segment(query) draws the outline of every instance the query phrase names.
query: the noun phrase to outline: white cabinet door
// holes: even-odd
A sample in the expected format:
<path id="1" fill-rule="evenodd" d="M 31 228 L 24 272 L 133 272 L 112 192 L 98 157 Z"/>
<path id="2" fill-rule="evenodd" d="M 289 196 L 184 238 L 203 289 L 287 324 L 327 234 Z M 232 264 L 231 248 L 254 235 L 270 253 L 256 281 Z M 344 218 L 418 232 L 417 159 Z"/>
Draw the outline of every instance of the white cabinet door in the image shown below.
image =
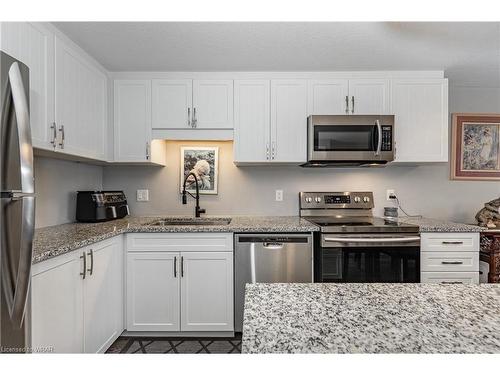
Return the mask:
<path id="1" fill-rule="evenodd" d="M 271 159 L 275 162 L 288 162 L 301 163 L 306 161 L 307 133 L 307 80 L 271 80 Z"/>
<path id="2" fill-rule="evenodd" d="M 270 80 L 238 80 L 234 82 L 235 93 L 234 97 L 235 101 L 234 106 L 235 113 L 234 140 L 234 162 L 264 162 L 270 159 Z"/>
<path id="3" fill-rule="evenodd" d="M 192 112 L 192 80 L 152 80 L 152 127 L 156 129 L 176 129 L 191 128 Z"/>
<path id="4" fill-rule="evenodd" d="M 151 81 L 147 80 L 115 80 L 114 85 L 114 160 L 120 162 L 146 162 L 149 158 L 149 150 L 151 138 Z"/>
<path id="5" fill-rule="evenodd" d="M 398 79 L 392 81 L 392 101 L 391 110 L 395 115 L 396 162 L 448 162 L 448 79 Z"/>
<path id="6" fill-rule="evenodd" d="M 57 260 L 55 264 L 32 277 L 32 345 L 35 350 L 47 350 L 59 353 L 65 352 L 72 353 L 83 353 L 83 281 L 80 275 L 83 269 L 83 263 L 81 258 L 82 252 L 76 251 L 75 253 Z"/>
<path id="7" fill-rule="evenodd" d="M 181 331 L 232 331 L 234 326 L 233 305 L 233 254 L 229 252 L 182 252 L 181 269 Z"/>
<path id="8" fill-rule="evenodd" d="M 1 27 L 1 43 L 3 51 L 26 64 L 30 71 L 30 117 L 33 147 L 51 150 L 54 148 L 53 138 L 54 114 L 54 35 L 38 23 L 16 22 L 2 22 Z"/>
<path id="9" fill-rule="evenodd" d="M 344 79 L 339 79 L 335 80 L 308 80 L 308 115 L 338 115 L 347 114 L 348 110 L 348 80 Z"/>
<path id="10" fill-rule="evenodd" d="M 198 128 L 217 129 L 224 129 L 233 128 L 233 80 L 193 80 L 193 119 L 195 123 L 194 127 Z"/>
<path id="11" fill-rule="evenodd" d="M 349 114 L 370 115 L 390 114 L 390 81 L 387 79 L 349 79 Z"/>
<path id="12" fill-rule="evenodd" d="M 132 331 L 180 331 L 180 299 L 179 292 L 180 288 L 179 253 L 155 252 L 143 252 L 139 253 L 128 253 L 127 258 L 127 330 Z"/>
<path id="13" fill-rule="evenodd" d="M 106 113 L 107 101 L 107 80 L 105 75 L 83 57 L 81 53 L 60 38 L 56 37 L 55 44 L 55 114 L 58 131 L 58 140 L 57 149 L 62 152 L 74 155 L 103 160 L 105 159 L 105 151 L 107 127 L 107 117 Z"/>
<path id="14" fill-rule="evenodd" d="M 97 243 L 86 248 L 87 260 L 87 274 L 84 283 L 84 351 L 88 353 L 104 352 L 122 332 L 123 328 L 122 312 L 123 308 L 122 262 L 121 237 Z"/>

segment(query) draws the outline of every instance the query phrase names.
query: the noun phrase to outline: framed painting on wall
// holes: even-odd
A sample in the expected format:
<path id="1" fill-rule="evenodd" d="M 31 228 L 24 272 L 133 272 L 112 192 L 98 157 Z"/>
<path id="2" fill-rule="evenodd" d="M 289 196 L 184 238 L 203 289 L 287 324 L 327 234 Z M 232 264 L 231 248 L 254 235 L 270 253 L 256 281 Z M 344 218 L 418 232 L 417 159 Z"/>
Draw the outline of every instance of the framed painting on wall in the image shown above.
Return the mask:
<path id="1" fill-rule="evenodd" d="M 200 194 L 218 194 L 218 147 L 202 147 L 186 146 L 180 148 L 181 152 L 180 165 L 180 191 L 182 192 L 184 180 L 188 174 L 192 172 L 196 176 L 198 181 Z M 195 192 L 195 178 L 191 175 L 187 178 L 186 185 L 186 190 L 192 193 Z"/>
<path id="2" fill-rule="evenodd" d="M 452 144 L 451 167 L 451 179 L 458 180 L 500 180 L 500 114 L 457 113 L 452 115 Z"/>

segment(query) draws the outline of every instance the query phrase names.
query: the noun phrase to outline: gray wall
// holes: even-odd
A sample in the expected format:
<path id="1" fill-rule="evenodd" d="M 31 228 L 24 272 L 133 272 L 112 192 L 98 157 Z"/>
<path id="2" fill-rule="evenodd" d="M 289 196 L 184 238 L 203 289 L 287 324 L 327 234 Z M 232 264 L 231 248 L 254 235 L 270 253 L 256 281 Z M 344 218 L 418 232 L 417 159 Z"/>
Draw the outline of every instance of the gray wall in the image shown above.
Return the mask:
<path id="1" fill-rule="evenodd" d="M 410 213 L 465 222 L 474 222 L 474 215 L 486 201 L 500 196 L 500 182 L 484 181 L 449 181 L 449 164 L 436 164 L 421 166 L 391 166 L 381 169 L 305 169 L 298 167 L 235 167 L 232 162 L 232 142 L 175 142 L 167 142 L 167 168 L 141 167 L 105 167 L 103 183 L 105 188 L 114 189 L 124 188 L 128 197 L 132 213 L 137 215 L 158 214 L 193 214 L 193 203 L 191 199 L 186 207 L 181 204 L 179 192 L 179 146 L 192 144 L 218 145 L 220 149 L 219 193 L 215 196 L 202 196 L 201 205 L 210 214 L 220 215 L 229 214 L 256 215 L 296 215 L 298 211 L 298 192 L 310 190 L 367 190 L 375 193 L 376 214 L 381 215 L 385 203 L 385 189 L 395 188 L 403 207 Z M 456 87 L 450 86 L 450 112 L 500 112 L 500 88 Z M 150 189 L 150 202 L 135 202 L 136 189 Z M 276 189 L 284 189 L 284 201 L 279 202 L 274 201 Z"/>
<path id="2" fill-rule="evenodd" d="M 42 157 L 35 157 L 35 186 L 37 195 L 36 204 L 36 227 L 42 227 L 61 224 L 75 221 L 76 199 L 76 190 L 93 190 L 102 188 L 102 176 L 103 168 L 99 166 L 88 165 L 79 163 Z"/>

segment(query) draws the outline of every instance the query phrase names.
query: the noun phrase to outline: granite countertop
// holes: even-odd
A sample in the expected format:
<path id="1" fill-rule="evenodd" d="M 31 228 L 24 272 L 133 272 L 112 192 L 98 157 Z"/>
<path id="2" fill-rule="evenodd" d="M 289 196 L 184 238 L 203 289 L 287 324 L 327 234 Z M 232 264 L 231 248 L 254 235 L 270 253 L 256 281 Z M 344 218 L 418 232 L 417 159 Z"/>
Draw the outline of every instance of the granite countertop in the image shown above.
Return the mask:
<path id="1" fill-rule="evenodd" d="M 123 233 L 138 232 L 155 233 L 198 232 L 309 232 L 319 230 L 317 226 L 297 216 L 233 216 L 229 225 L 179 225 L 155 226 L 146 224 L 165 218 L 181 219 L 187 217 L 179 216 L 151 216 L 149 217 L 132 217 L 99 223 L 71 223 L 36 229 L 33 246 L 33 263 L 37 263 Z M 220 219 L 222 217 L 206 216 L 205 218 Z"/>
<path id="2" fill-rule="evenodd" d="M 500 353 L 500 284 L 466 285 L 414 284 L 248 284 L 246 290 L 242 348 L 242 353 Z"/>
<path id="3" fill-rule="evenodd" d="M 400 217 L 395 219 L 389 219 L 402 223 L 416 225 L 420 227 L 420 232 L 480 232 L 486 230 L 487 228 L 475 225 L 465 224 L 452 222 L 450 221 L 440 220 L 422 217 Z"/>

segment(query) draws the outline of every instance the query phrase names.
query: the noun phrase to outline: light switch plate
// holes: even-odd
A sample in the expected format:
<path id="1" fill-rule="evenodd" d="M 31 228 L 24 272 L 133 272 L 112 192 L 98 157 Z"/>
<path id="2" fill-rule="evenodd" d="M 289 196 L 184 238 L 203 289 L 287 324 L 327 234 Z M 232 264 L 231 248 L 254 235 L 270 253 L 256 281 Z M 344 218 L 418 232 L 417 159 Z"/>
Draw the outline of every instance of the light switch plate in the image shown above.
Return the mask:
<path id="1" fill-rule="evenodd" d="M 145 201 L 149 201 L 149 190 L 147 189 L 138 189 L 137 192 L 137 201 L 143 202 Z"/>
<path id="2" fill-rule="evenodd" d="M 283 201 L 283 190 L 276 190 L 275 193 L 275 200 L 278 201 Z"/>

